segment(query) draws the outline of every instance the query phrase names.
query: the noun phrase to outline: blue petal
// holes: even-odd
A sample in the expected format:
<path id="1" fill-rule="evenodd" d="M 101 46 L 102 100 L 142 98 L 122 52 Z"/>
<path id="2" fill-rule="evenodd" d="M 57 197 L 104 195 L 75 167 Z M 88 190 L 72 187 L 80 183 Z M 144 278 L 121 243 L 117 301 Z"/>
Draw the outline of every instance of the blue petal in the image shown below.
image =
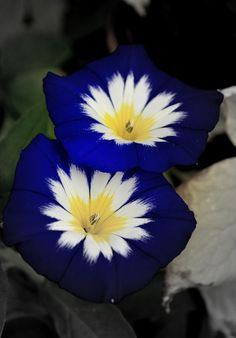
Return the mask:
<path id="1" fill-rule="evenodd" d="M 57 242 L 61 234 L 60 232 L 48 232 L 45 234 L 39 234 L 32 236 L 29 240 L 20 242 L 16 246 L 17 250 L 21 253 L 22 257 L 40 274 L 44 275 L 50 280 L 58 282 L 62 277 L 67 267 L 74 255 L 77 248 L 70 249 L 62 248 L 58 248 Z"/>
<path id="2" fill-rule="evenodd" d="M 66 77 L 61 77 L 50 73 L 44 80 L 44 87 L 48 110 L 56 126 L 56 135 L 64 146 L 71 160 L 79 165 L 84 164 L 99 170 L 114 172 L 120 170 L 124 171 L 138 166 L 144 170 L 162 172 L 174 165 L 181 164 L 195 164 L 206 144 L 208 132 L 214 128 L 219 116 L 219 106 L 223 98 L 222 94 L 216 91 L 195 89 L 173 78 L 156 68 L 149 58 L 143 46 L 121 46 L 112 55 L 92 63 L 74 74 Z M 184 120 L 171 126 L 177 132 L 176 136 L 167 138 L 165 143 L 158 142 L 155 147 L 146 146 L 138 144 L 118 145 L 113 141 L 102 140 L 101 134 L 90 130 L 90 127 L 94 120 L 86 116 L 82 110 L 81 103 L 83 103 L 82 95 L 89 94 L 89 86 L 99 86 L 108 94 L 107 81 L 118 71 L 125 79 L 132 70 L 136 83 L 144 74 L 148 75 L 151 86 L 150 99 L 162 92 L 176 93 L 173 103 L 181 103 L 180 110 L 186 113 Z"/>
<path id="3" fill-rule="evenodd" d="M 46 137 L 42 135 L 38 135 L 31 143 L 27 148 L 22 151 L 16 170 L 15 176 L 14 189 L 17 190 L 28 190 L 38 192 L 47 196 L 51 198 L 51 193 L 48 187 L 47 178 L 58 179 L 57 170 L 58 166 L 68 172 L 68 167 L 67 158 L 65 153 L 62 148 L 57 141 L 49 141 Z"/>
<path id="4" fill-rule="evenodd" d="M 158 143 L 156 147 L 152 147 L 147 151 L 146 147 L 142 145 L 137 145 L 137 149 L 139 161 L 142 163 L 142 167 L 144 170 L 151 171 L 164 172 L 169 168 L 177 164 L 185 165 L 196 164 L 199 156 L 204 149 L 207 141 L 208 133 L 203 130 L 197 130 L 184 128 L 180 126 L 176 126 L 174 130 L 178 133 L 178 137 L 168 137 L 167 142 L 162 142 Z"/>
<path id="5" fill-rule="evenodd" d="M 58 166 L 68 172 L 68 165 L 65 160 L 65 154 L 63 150 L 59 145 L 57 141 L 50 141 L 42 135 L 38 135 L 31 143 L 21 154 L 16 170 L 13 191 L 11 195 L 4 211 L 4 221 L 7 225 L 7 228 L 4 228 L 4 240 L 8 245 L 12 245 L 24 240 L 28 239 L 33 235 L 43 232 L 48 232 L 45 226 L 53 220 L 40 212 L 40 207 L 55 202 L 52 193 L 49 188 L 48 182 L 48 178 L 54 179 L 58 180 L 57 167 Z"/>
<path id="6" fill-rule="evenodd" d="M 4 213 L 4 223 L 8 226 L 4 228 L 4 240 L 7 245 L 13 245 L 22 241 L 29 240 L 34 236 L 38 235 L 42 233 L 48 233 L 46 225 L 52 222 L 52 218 L 47 217 L 40 212 L 40 207 L 47 205 L 54 202 L 53 197 L 49 198 L 45 195 L 43 195 L 39 192 L 32 192 L 29 190 L 14 190 L 9 200 Z"/>
<path id="7" fill-rule="evenodd" d="M 138 161 L 136 148 L 136 144 L 125 145 L 122 147 L 117 146 L 114 141 L 110 141 L 102 140 L 100 134 L 96 133 L 89 133 L 88 130 L 90 124 L 86 120 L 81 121 L 75 121 L 67 124 L 67 127 L 61 126 L 57 128 L 57 136 L 61 141 L 66 149 L 69 150 L 70 160 L 78 165 L 86 165 L 102 171 L 116 172 L 118 166 L 120 171 L 124 171 L 130 168 L 138 166 Z"/>
<path id="8" fill-rule="evenodd" d="M 145 254 L 134 246 L 133 245 L 132 252 L 127 259 L 115 253 L 114 253 L 111 263 L 100 255 L 97 262 L 94 264 L 89 264 L 82 255 L 82 248 L 79 247 L 60 282 L 60 285 L 75 294 L 81 297 L 92 301 L 117 302 L 121 300 L 124 296 L 136 291 L 147 284 L 161 266 L 156 259 Z"/>
<path id="9" fill-rule="evenodd" d="M 117 284 L 119 283 L 118 277 L 116 274 L 114 261 L 111 262 L 106 259 L 100 254 L 96 263 L 89 263 L 83 255 L 83 250 L 82 246 L 79 246 L 76 251 L 67 267 L 64 274 L 60 280 L 59 283 L 62 287 L 79 296 L 85 299 L 98 302 L 100 301 L 105 302 L 112 302 L 112 299 L 115 299 L 116 293 Z"/>

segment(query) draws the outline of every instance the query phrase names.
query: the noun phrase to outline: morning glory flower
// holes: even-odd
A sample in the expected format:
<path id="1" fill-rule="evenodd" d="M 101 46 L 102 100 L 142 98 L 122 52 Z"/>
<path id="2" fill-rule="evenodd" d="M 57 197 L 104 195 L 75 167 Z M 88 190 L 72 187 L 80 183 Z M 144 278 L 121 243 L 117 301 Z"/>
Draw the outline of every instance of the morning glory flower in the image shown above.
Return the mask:
<path id="1" fill-rule="evenodd" d="M 126 295 L 139 289 L 146 285 L 158 270 L 166 265 L 183 250 L 195 227 L 195 220 L 192 213 L 170 185 L 160 174 L 147 172 L 137 169 L 127 172 L 106 173 L 86 167 L 79 167 L 71 162 L 58 140 L 50 140 L 39 134 L 22 153 L 16 171 L 14 186 L 4 213 L 4 241 L 9 245 L 15 245 L 25 260 L 39 273 L 56 282 L 62 287 L 85 299 L 103 302 L 116 302 Z"/>
<path id="2" fill-rule="evenodd" d="M 201 90 L 192 88 L 157 69 L 148 57 L 143 47 L 139 46 L 121 46 L 112 55 L 88 65 L 80 71 L 68 76 L 60 76 L 49 73 L 44 81 L 44 87 L 48 109 L 55 126 L 56 135 L 68 153 L 71 161 L 77 165 L 88 165 L 98 170 L 111 172 L 124 171 L 137 167 L 150 171 L 163 172 L 173 166 L 179 164 L 184 165 L 195 164 L 207 141 L 208 132 L 213 129 L 218 119 L 219 107 L 223 97 L 221 93 L 213 90 Z"/>

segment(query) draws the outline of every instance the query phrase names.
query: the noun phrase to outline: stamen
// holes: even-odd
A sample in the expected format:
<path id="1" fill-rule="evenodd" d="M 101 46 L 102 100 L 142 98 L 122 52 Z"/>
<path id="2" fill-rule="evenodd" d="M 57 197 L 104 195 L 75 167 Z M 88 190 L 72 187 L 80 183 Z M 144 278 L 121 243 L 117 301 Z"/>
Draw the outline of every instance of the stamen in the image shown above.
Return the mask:
<path id="1" fill-rule="evenodd" d="M 99 214 L 96 213 L 92 215 L 89 217 L 90 226 L 91 225 L 97 224 L 100 218 Z"/>
<path id="2" fill-rule="evenodd" d="M 128 133 L 131 133 L 133 130 L 134 126 L 133 122 L 131 122 L 130 120 L 126 123 L 125 128 Z"/>

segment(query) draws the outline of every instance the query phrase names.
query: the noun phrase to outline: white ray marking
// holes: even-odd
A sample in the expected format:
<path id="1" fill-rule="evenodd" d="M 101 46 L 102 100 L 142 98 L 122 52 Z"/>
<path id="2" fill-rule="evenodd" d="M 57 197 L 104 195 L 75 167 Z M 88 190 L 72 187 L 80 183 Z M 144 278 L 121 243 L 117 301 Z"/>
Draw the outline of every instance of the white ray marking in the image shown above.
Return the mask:
<path id="1" fill-rule="evenodd" d="M 146 230 L 139 227 L 135 227 L 137 228 L 125 228 L 118 231 L 114 232 L 114 234 L 119 236 L 125 239 L 138 240 L 144 240 L 150 238 L 150 236 L 148 232 Z"/>
<path id="2" fill-rule="evenodd" d="M 67 196 L 69 197 L 73 196 L 74 192 L 74 189 L 72 184 L 71 183 L 70 177 L 65 173 L 65 171 L 58 167 L 57 169 L 57 173 L 60 179 L 62 185 L 64 189 Z"/>
<path id="3" fill-rule="evenodd" d="M 125 205 L 116 212 L 116 214 L 122 217 L 130 218 L 134 218 L 141 217 L 147 213 L 150 209 L 151 208 L 151 204 L 146 203 L 141 200 L 136 200 L 134 201 L 129 203 Z"/>
<path id="4" fill-rule="evenodd" d="M 109 131 L 104 133 L 101 137 L 101 139 L 106 140 L 113 140 L 114 142 L 114 137 L 115 137 L 113 133 L 109 130 Z M 118 145 L 118 141 L 120 140 L 116 139 L 115 140 L 115 141 Z M 121 143 L 124 144 L 124 142 Z M 122 142 L 122 139 L 121 140 Z"/>
<path id="5" fill-rule="evenodd" d="M 131 104 L 133 103 L 134 89 L 134 76 L 132 72 L 127 76 L 127 78 L 125 82 L 124 92 L 123 99 L 123 103 L 127 104 Z"/>
<path id="6" fill-rule="evenodd" d="M 49 204 L 40 208 L 41 213 L 47 216 L 61 221 L 70 222 L 73 218 L 73 216 L 67 211 L 63 208 L 58 205 L 54 204 Z"/>
<path id="7" fill-rule="evenodd" d="M 130 254 L 132 250 L 131 249 L 127 242 L 122 238 L 116 235 L 111 235 L 109 239 L 109 240 L 110 245 L 114 251 L 123 256 L 126 257 Z"/>
<path id="8" fill-rule="evenodd" d="M 110 180 L 107 185 L 104 191 L 106 191 L 104 192 L 109 195 L 113 195 L 117 192 L 116 191 L 122 183 L 122 179 L 124 175 L 124 173 L 122 172 L 116 172 Z"/>
<path id="9" fill-rule="evenodd" d="M 168 127 L 165 127 L 156 129 L 150 131 L 151 137 L 156 139 L 157 138 L 164 138 L 172 136 L 176 136 L 177 135 L 175 130 L 172 128 Z"/>
<path id="10" fill-rule="evenodd" d="M 104 91 L 99 87 L 97 87 L 89 86 L 89 91 L 90 89 L 91 94 L 96 102 L 97 102 L 97 106 L 98 112 L 102 113 L 103 111 L 103 114 L 108 113 L 112 115 L 116 114 L 115 113 L 115 111 L 113 107 L 110 99 Z"/>
<path id="11" fill-rule="evenodd" d="M 85 236 L 77 232 L 71 231 L 65 231 L 67 232 L 63 232 L 59 239 L 57 243 L 59 247 L 64 247 L 72 249 L 73 248 L 79 244 L 85 237 Z"/>
<path id="12" fill-rule="evenodd" d="M 114 140 L 114 136 L 113 132 L 109 128 L 102 124 L 97 123 L 93 123 L 90 128 L 90 129 L 99 133 L 104 134 L 101 136 L 104 140 L 105 139 L 105 135 L 107 135 L 109 137 L 113 137 L 110 139 Z"/>
<path id="13" fill-rule="evenodd" d="M 133 143 L 135 141 L 123 139 L 121 137 L 117 137 L 114 141 L 115 141 L 116 144 L 121 146 L 122 145 L 127 144 L 125 145 Z M 114 139 L 114 135 L 113 138 Z"/>
<path id="14" fill-rule="evenodd" d="M 73 187 L 73 196 L 78 196 L 86 203 L 90 202 L 89 201 L 89 187 L 87 177 L 84 171 L 81 170 L 74 165 L 71 165 L 70 170 L 70 178 L 71 184 Z"/>
<path id="15" fill-rule="evenodd" d="M 136 189 L 137 183 L 137 179 L 134 177 L 131 178 L 126 180 L 121 183 L 115 191 L 114 196 L 112 201 L 112 205 L 114 212 L 127 202 L 133 193 Z"/>
<path id="16" fill-rule="evenodd" d="M 72 231 L 74 230 L 72 225 L 69 223 L 64 222 L 66 221 L 59 220 L 61 221 L 57 221 L 47 224 L 47 226 L 48 230 L 57 231 Z"/>
<path id="17" fill-rule="evenodd" d="M 60 182 L 57 181 L 52 179 L 48 179 L 47 181 L 48 181 L 49 188 L 52 192 L 55 199 L 60 205 L 68 210 L 69 210 L 69 206 L 68 199 L 67 195 L 63 187 Z"/>
<path id="18" fill-rule="evenodd" d="M 155 142 L 157 142 L 156 138 L 153 142 L 153 140 L 137 141 L 139 140 L 135 141 L 135 142 L 139 144 L 142 144 L 146 146 L 155 147 L 156 146 Z"/>
<path id="19" fill-rule="evenodd" d="M 137 227 L 141 225 L 141 226 L 151 222 L 151 219 L 147 218 L 129 218 L 127 221 L 127 228 L 132 228 Z"/>
<path id="20" fill-rule="evenodd" d="M 153 117 L 154 112 L 156 112 L 156 114 L 160 111 L 168 106 L 169 106 L 175 95 L 172 93 L 168 93 L 164 92 L 159 94 L 155 97 L 147 104 L 142 113 L 142 116 L 145 117 Z"/>
<path id="21" fill-rule="evenodd" d="M 180 103 L 175 103 L 177 104 L 173 104 L 166 107 L 159 111 L 155 110 L 154 113 L 154 114 L 158 114 L 158 117 L 157 117 L 159 121 L 163 118 L 165 118 L 170 115 L 177 113 L 176 109 L 177 110 L 181 105 Z"/>
<path id="22" fill-rule="evenodd" d="M 111 174 L 107 173 L 104 173 L 99 171 L 95 171 L 92 178 L 91 183 L 90 193 L 91 199 L 96 199 L 98 195 L 104 192 L 105 188 L 108 183 L 109 179 L 110 181 Z"/>
<path id="23" fill-rule="evenodd" d="M 146 105 L 149 98 L 150 92 L 151 90 L 147 75 L 143 75 L 145 76 L 142 76 L 138 83 L 136 85 L 134 91 L 134 95 L 133 100 L 135 113 L 137 114 L 141 113 Z"/>
<path id="24" fill-rule="evenodd" d="M 187 115 L 186 113 L 182 112 L 174 112 L 170 114 L 164 117 L 164 116 L 161 118 L 159 119 L 157 116 L 157 120 L 156 122 L 151 129 L 152 130 L 158 128 L 156 129 L 160 129 L 163 127 L 167 127 L 177 123 L 180 123 Z"/>
<path id="25" fill-rule="evenodd" d="M 92 108 L 91 103 L 89 103 L 89 101 L 90 99 L 95 102 L 92 98 L 89 98 L 87 103 L 81 103 L 81 107 L 82 107 L 84 113 L 88 116 L 97 121 L 101 123 L 103 123 L 104 111 L 102 114 L 97 112 L 96 110 Z"/>
<path id="26" fill-rule="evenodd" d="M 87 234 L 86 238 L 85 238 L 83 250 L 83 254 L 89 263 L 95 263 L 97 260 L 99 256 L 100 252 L 100 248 L 96 242 L 90 234 Z"/>
<path id="27" fill-rule="evenodd" d="M 105 258 L 107 258 L 110 262 L 113 256 L 113 253 L 111 247 L 109 243 L 105 241 L 98 241 L 97 243 L 99 247 L 101 252 Z"/>
<path id="28" fill-rule="evenodd" d="M 117 111 L 120 109 L 122 102 L 123 104 L 124 85 L 124 81 L 120 73 L 116 73 L 108 82 L 108 86 L 109 94 L 111 98 L 111 100 L 116 111 Z"/>

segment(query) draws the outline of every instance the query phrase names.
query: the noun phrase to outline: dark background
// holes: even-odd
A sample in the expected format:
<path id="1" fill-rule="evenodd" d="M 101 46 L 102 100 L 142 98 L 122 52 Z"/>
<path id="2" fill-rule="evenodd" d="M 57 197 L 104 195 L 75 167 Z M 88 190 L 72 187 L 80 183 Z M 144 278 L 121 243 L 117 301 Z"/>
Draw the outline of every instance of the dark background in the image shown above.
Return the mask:
<path id="1" fill-rule="evenodd" d="M 147 15 L 141 18 L 132 7 L 120 0 L 95 0 L 39 1 L 15 1 L 1 0 L 0 5 L 0 93 L 1 133 L 7 136 L 9 130 L 25 117 L 21 111 L 30 108 L 34 100 L 43 101 L 41 80 L 47 69 L 55 67 L 66 73 L 71 73 L 82 67 L 87 63 L 109 54 L 117 45 L 139 43 L 144 44 L 151 58 L 160 69 L 194 87 L 219 89 L 236 85 L 236 0 L 153 0 L 147 8 Z M 146 288 L 122 301 L 118 307 L 139 338 L 219 338 L 224 336 L 220 333 L 214 334 L 210 331 L 209 321 L 204 303 L 198 291 L 193 289 L 180 293 L 174 300 L 171 314 L 167 314 L 161 304 L 162 300 L 164 271 Z M 57 303 L 49 310 L 47 302 L 41 300 L 41 292 L 27 276 L 15 267 L 7 271 L 8 283 L 11 297 L 2 338 L 55 337 L 68 338 L 58 330 L 57 320 L 52 313 L 56 313 Z M 177 168 L 184 171 L 199 170 L 225 158 L 236 156 L 236 150 L 224 133 L 209 142 L 196 167 Z M 14 158 L 9 160 L 0 152 L 0 161 L 6 163 L 6 169 L 0 178 L 4 177 L 4 193 L 0 197 L 4 201 L 9 190 L 13 174 L 8 175 L 15 167 L 19 151 L 32 137 L 30 124 L 27 131 L 19 135 L 19 125 L 6 142 L 10 149 L 18 149 Z M 35 75 L 34 79 L 21 75 L 30 72 Z M 181 182 L 174 174 L 172 178 L 177 186 Z M 0 145 L 5 149 L 4 136 L 0 137 Z M 72 337 L 84 337 L 81 332 Z M 31 303 L 38 303 L 38 308 L 32 307 Z M 51 40 L 52 35 L 60 38 Z M 17 315 L 14 307 L 17 301 Z M 37 126 L 40 121 L 35 119 Z M 66 315 L 59 320 L 65 320 Z M 27 118 L 22 124 L 26 125 Z M 41 53 L 48 50 L 48 54 Z M 62 8 L 59 12 L 59 3 Z"/>

